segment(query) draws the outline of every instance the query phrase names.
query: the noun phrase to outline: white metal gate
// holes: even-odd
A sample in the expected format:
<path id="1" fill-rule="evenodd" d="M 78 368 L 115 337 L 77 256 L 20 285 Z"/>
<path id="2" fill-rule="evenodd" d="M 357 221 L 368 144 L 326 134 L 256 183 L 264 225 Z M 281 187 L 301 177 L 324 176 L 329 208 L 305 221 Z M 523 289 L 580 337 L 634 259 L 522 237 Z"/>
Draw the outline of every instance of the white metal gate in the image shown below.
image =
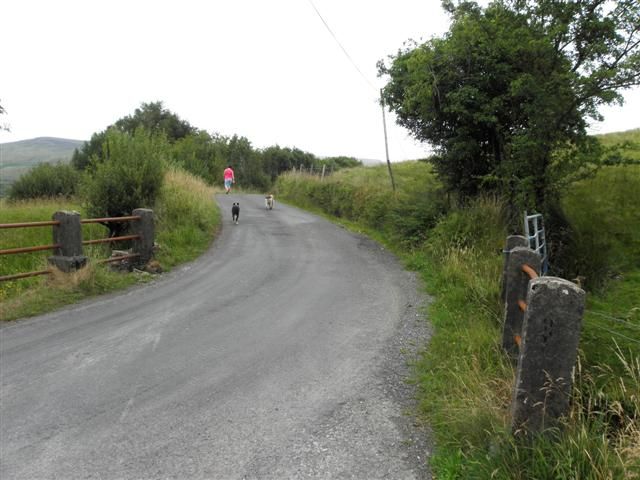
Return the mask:
<path id="1" fill-rule="evenodd" d="M 538 253 L 542 259 L 541 268 L 543 276 L 548 271 L 548 259 L 547 246 L 545 236 L 545 232 L 542 214 L 536 214 L 528 215 L 525 210 L 524 219 L 524 228 L 525 236 L 529 243 L 529 247 Z"/>

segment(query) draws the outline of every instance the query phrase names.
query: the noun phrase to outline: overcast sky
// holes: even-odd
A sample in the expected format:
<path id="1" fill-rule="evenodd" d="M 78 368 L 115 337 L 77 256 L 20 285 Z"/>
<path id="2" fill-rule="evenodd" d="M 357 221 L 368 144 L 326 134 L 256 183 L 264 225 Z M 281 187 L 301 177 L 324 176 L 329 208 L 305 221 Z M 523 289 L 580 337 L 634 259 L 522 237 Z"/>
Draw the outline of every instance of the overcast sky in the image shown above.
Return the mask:
<path id="1" fill-rule="evenodd" d="M 90 0 L 4 0 L 0 6 L 0 103 L 8 113 L 0 117 L 0 124 L 10 124 L 11 132 L 0 131 L 0 143 L 45 136 L 86 140 L 146 102 L 162 101 L 166 108 L 198 128 L 227 135 L 244 135 L 258 148 L 274 145 L 297 147 L 321 156 L 346 155 L 367 159 L 385 159 L 381 111 L 376 99 L 385 80 L 376 77 L 376 62 L 396 52 L 409 37 L 418 40 L 441 35 L 448 29 L 448 18 L 442 11 L 439 0 L 312 0 L 253 0 Z M 627 92 L 625 106 L 602 109 L 606 121 L 592 127 L 593 134 L 640 127 L 640 88 Z M 429 146 L 417 144 L 387 116 L 391 161 L 425 157 Z M 312 7 L 315 6 L 351 58 L 352 64 Z"/>

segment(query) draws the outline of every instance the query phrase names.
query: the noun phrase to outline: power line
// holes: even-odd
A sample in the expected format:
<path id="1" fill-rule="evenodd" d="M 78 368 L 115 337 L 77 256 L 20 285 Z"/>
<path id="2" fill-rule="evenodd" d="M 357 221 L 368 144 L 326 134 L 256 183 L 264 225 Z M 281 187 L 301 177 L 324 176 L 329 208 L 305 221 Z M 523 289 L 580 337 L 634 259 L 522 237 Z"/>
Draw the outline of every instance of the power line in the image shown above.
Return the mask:
<path id="1" fill-rule="evenodd" d="M 377 92 L 378 90 L 369 80 L 363 73 L 357 65 L 353 59 L 344 47 L 329 26 L 314 4 L 312 0 L 307 0 L 312 7 L 328 31 L 332 36 L 350 62 L 353 66 L 367 83 L 371 88 Z"/>
<path id="2" fill-rule="evenodd" d="M 382 110 L 385 145 L 386 159 L 393 190 L 395 194 L 395 183 L 392 172 L 391 165 L 389 158 L 387 133 L 384 109 L 384 103 L 382 95 L 382 90 L 378 90 L 363 73 L 347 51 L 329 26 L 314 4 L 312 0 L 308 0 L 308 1 L 324 25 L 341 49 L 352 65 L 369 86 L 378 94 L 379 91 Z"/>

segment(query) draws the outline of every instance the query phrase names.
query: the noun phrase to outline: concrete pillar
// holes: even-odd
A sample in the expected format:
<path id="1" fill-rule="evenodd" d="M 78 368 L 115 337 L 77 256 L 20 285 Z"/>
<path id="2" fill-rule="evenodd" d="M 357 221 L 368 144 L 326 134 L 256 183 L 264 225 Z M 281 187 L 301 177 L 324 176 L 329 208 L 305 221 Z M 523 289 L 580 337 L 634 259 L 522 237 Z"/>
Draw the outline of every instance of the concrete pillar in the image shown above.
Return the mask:
<path id="1" fill-rule="evenodd" d="M 585 303 L 585 292 L 576 285 L 566 280 L 554 277 L 541 277 L 530 282 L 527 297 L 527 307 L 523 327 L 523 340 L 519 358 L 512 405 L 512 431 L 516 434 L 527 432 L 539 432 L 554 425 L 558 419 L 568 413 L 573 371 L 575 365 Z"/>
<path id="2" fill-rule="evenodd" d="M 531 267 L 539 274 L 541 267 L 541 258 L 537 253 L 530 249 L 525 247 L 516 247 L 511 250 L 504 270 L 505 292 L 505 308 L 502 345 L 505 350 L 515 362 L 519 353 L 519 348 L 516 340 L 516 336 L 522 338 L 522 325 L 524 314 L 519 305 L 519 301 L 525 301 L 530 278 L 522 269 L 522 265 L 526 264 Z"/>
<path id="3" fill-rule="evenodd" d="M 501 298 L 504 303 L 506 300 L 506 272 L 509 258 L 511 251 L 516 247 L 529 247 L 529 243 L 526 237 L 521 235 L 509 235 L 507 239 L 505 247 L 503 251 L 504 257 L 504 264 L 502 276 L 501 281 Z"/>
<path id="4" fill-rule="evenodd" d="M 140 235 L 142 239 L 134 240 L 133 245 L 133 252 L 141 255 L 135 262 L 141 265 L 146 264 L 153 256 L 153 250 L 155 234 L 153 212 L 151 209 L 134 209 L 131 215 L 140 216 L 140 220 L 133 221 L 131 225 L 131 233 L 135 235 Z"/>
<path id="5" fill-rule="evenodd" d="M 81 268 L 86 264 L 87 258 L 83 255 L 82 234 L 80 219 L 80 213 L 73 211 L 59 211 L 54 213 L 52 219 L 61 223 L 53 226 L 53 243 L 61 245 L 54 250 L 54 255 L 48 258 L 49 263 L 66 272 L 72 271 Z"/>

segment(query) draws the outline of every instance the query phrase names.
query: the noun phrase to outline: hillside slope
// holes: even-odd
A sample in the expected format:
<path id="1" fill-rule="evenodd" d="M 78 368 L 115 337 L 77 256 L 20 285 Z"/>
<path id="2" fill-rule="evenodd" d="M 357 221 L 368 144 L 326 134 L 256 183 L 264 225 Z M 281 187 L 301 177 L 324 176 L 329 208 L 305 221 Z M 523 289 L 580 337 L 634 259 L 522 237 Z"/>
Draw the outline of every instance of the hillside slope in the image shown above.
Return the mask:
<path id="1" fill-rule="evenodd" d="M 629 130 L 598 135 L 595 137 L 606 147 L 622 146 L 621 154 L 623 158 L 630 160 L 640 161 L 640 128 L 637 128 Z"/>
<path id="2" fill-rule="evenodd" d="M 74 149 L 80 148 L 85 141 L 50 137 L 40 137 L 32 139 L 14 142 L 0 143 L 0 196 L 4 196 L 9 186 L 26 171 L 40 163 L 70 162 Z"/>

